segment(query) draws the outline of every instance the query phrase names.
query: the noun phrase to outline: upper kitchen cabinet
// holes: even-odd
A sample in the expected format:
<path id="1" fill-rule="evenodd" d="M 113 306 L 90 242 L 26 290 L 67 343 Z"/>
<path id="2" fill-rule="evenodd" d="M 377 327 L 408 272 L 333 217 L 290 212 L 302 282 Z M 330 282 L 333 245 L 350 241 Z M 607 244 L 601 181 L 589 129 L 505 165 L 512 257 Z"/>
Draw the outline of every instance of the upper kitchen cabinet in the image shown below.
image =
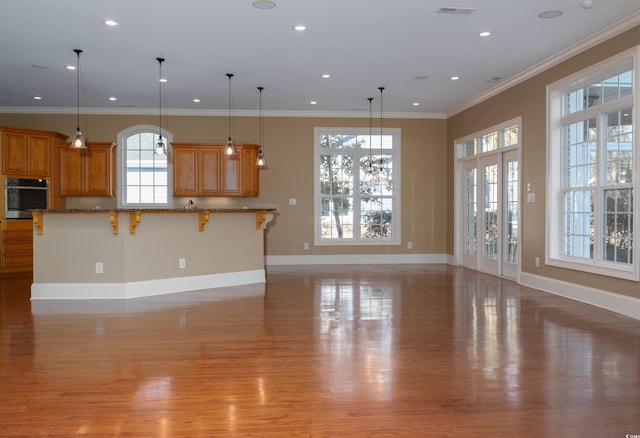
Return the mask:
<path id="1" fill-rule="evenodd" d="M 115 192 L 115 145 L 107 142 L 97 142 L 95 143 L 87 143 L 87 149 L 74 149 L 66 147 L 57 147 L 55 155 L 54 177 L 55 196 L 80 196 L 113 197 Z"/>
<path id="2" fill-rule="evenodd" d="M 173 178 L 174 196 L 248 197 L 259 196 L 259 178 L 258 167 L 256 163 L 259 146 L 251 144 L 236 145 L 236 155 L 227 155 L 225 151 L 226 145 L 218 144 L 201 144 L 173 143 Z"/>
<path id="3" fill-rule="evenodd" d="M 0 127 L 2 133 L 1 137 L 2 145 L 2 171 L 5 176 L 16 177 L 30 177 L 43 178 L 50 177 L 52 172 L 51 163 L 52 149 L 54 142 L 59 142 L 67 137 L 58 133 L 46 131 L 23 129 L 4 127 Z"/>

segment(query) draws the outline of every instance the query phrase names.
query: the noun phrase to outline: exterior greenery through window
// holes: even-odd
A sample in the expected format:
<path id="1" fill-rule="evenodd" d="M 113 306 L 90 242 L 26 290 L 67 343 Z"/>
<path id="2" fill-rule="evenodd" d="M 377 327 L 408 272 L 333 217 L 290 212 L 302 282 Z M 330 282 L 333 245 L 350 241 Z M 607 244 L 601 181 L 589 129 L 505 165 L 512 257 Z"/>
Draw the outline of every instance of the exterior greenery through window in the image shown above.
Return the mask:
<path id="1" fill-rule="evenodd" d="M 399 215 L 399 158 L 400 148 L 399 143 L 400 131 L 396 129 L 385 129 L 382 134 L 370 135 L 369 129 L 355 128 L 315 128 L 315 171 L 316 175 L 315 218 L 315 244 L 400 244 Z"/>
<path id="2" fill-rule="evenodd" d="M 637 161 L 634 118 L 635 94 L 634 55 L 627 53 L 599 66 L 580 73 L 581 77 L 572 77 L 549 87 L 549 108 L 551 133 L 549 144 L 549 159 L 558 163 L 551 164 L 549 209 L 558 213 L 552 219 L 548 240 L 550 263 L 592 271 L 624 278 L 638 279 L 638 265 L 633 253 L 635 228 L 634 213 L 634 168 Z"/>
<path id="3" fill-rule="evenodd" d="M 169 161 L 165 155 L 154 153 L 156 144 L 158 140 L 158 131 L 152 127 L 143 126 L 141 127 L 134 127 L 120 133 L 120 144 L 123 145 L 120 157 L 121 169 L 119 176 L 120 180 L 120 188 L 119 206 L 126 208 L 133 207 L 160 208 L 170 207 L 172 203 L 169 183 L 171 179 Z M 170 139 L 166 132 L 162 132 L 168 144 Z"/>

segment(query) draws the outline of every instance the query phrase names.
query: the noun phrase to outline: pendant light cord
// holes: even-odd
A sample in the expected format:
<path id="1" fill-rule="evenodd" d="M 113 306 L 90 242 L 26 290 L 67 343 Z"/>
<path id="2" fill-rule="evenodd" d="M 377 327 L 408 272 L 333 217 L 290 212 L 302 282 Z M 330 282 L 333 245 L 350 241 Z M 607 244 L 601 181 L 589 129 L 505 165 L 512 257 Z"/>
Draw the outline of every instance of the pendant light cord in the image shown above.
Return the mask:
<path id="1" fill-rule="evenodd" d="M 77 64 L 76 68 L 77 72 L 77 122 L 77 129 L 79 132 L 80 128 L 79 119 L 80 95 L 80 87 L 79 78 L 80 70 L 79 66 L 80 62 L 80 55 L 83 51 L 80 49 L 74 49 L 75 54 L 76 52 L 77 58 Z"/>
<path id="2" fill-rule="evenodd" d="M 228 138 L 230 144 L 231 142 L 231 78 L 235 75 L 228 73 L 227 72 L 228 79 L 229 77 L 228 96 L 228 130 L 229 136 Z"/>
<path id="3" fill-rule="evenodd" d="M 262 92 L 264 88 L 260 86 L 256 88 L 259 90 L 259 123 L 260 121 L 259 131 L 260 151 L 262 151 L 263 136 L 263 132 L 262 109 Z"/>
<path id="4" fill-rule="evenodd" d="M 383 136 L 383 91 L 386 87 L 379 87 L 380 93 L 380 155 L 379 166 L 380 164 L 379 171 L 382 172 L 383 170 L 383 148 L 382 144 Z"/>
<path id="5" fill-rule="evenodd" d="M 156 58 L 159 64 L 159 136 L 160 142 L 162 139 L 162 63 L 163 63 L 165 59 L 163 58 Z"/>
<path id="6" fill-rule="evenodd" d="M 372 102 L 374 98 L 373 97 L 369 97 L 368 99 L 369 103 L 369 173 L 373 172 L 372 171 Z"/>

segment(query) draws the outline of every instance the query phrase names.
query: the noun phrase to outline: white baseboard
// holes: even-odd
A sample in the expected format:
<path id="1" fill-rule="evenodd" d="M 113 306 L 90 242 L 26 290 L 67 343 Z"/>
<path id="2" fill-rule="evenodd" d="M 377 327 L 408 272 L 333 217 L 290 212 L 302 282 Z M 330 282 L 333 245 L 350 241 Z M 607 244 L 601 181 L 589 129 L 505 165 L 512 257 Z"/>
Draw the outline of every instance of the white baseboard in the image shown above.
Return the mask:
<path id="1" fill-rule="evenodd" d="M 529 287 L 598 307 L 640 320 L 640 299 L 597 289 L 540 276 L 524 272 L 520 272 L 520 284 Z"/>
<path id="2" fill-rule="evenodd" d="M 152 280 L 124 283 L 34 283 L 31 287 L 31 300 L 51 300 L 124 299 L 163 295 L 181 292 L 215 288 L 236 286 L 257 283 L 264 283 L 266 278 L 264 269 L 238 272 Z"/>
<path id="3" fill-rule="evenodd" d="M 447 263 L 447 254 L 361 254 L 355 255 L 303 255 L 281 256 L 265 256 L 265 262 L 267 266 L 286 265 L 322 265 L 345 264 L 426 264 Z"/>

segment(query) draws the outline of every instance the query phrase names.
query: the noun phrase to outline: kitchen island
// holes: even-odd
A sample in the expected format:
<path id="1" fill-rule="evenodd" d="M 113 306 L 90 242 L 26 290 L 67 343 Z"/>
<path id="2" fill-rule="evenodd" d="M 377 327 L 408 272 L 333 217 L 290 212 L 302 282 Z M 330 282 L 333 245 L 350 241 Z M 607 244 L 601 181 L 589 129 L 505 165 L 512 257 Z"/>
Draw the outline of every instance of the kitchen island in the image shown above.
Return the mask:
<path id="1" fill-rule="evenodd" d="M 133 298 L 212 288 L 265 282 L 264 253 L 264 230 L 275 214 L 275 209 L 242 208 L 238 209 L 83 209 L 32 210 L 34 227 L 32 300 L 51 299 L 114 299 Z"/>

